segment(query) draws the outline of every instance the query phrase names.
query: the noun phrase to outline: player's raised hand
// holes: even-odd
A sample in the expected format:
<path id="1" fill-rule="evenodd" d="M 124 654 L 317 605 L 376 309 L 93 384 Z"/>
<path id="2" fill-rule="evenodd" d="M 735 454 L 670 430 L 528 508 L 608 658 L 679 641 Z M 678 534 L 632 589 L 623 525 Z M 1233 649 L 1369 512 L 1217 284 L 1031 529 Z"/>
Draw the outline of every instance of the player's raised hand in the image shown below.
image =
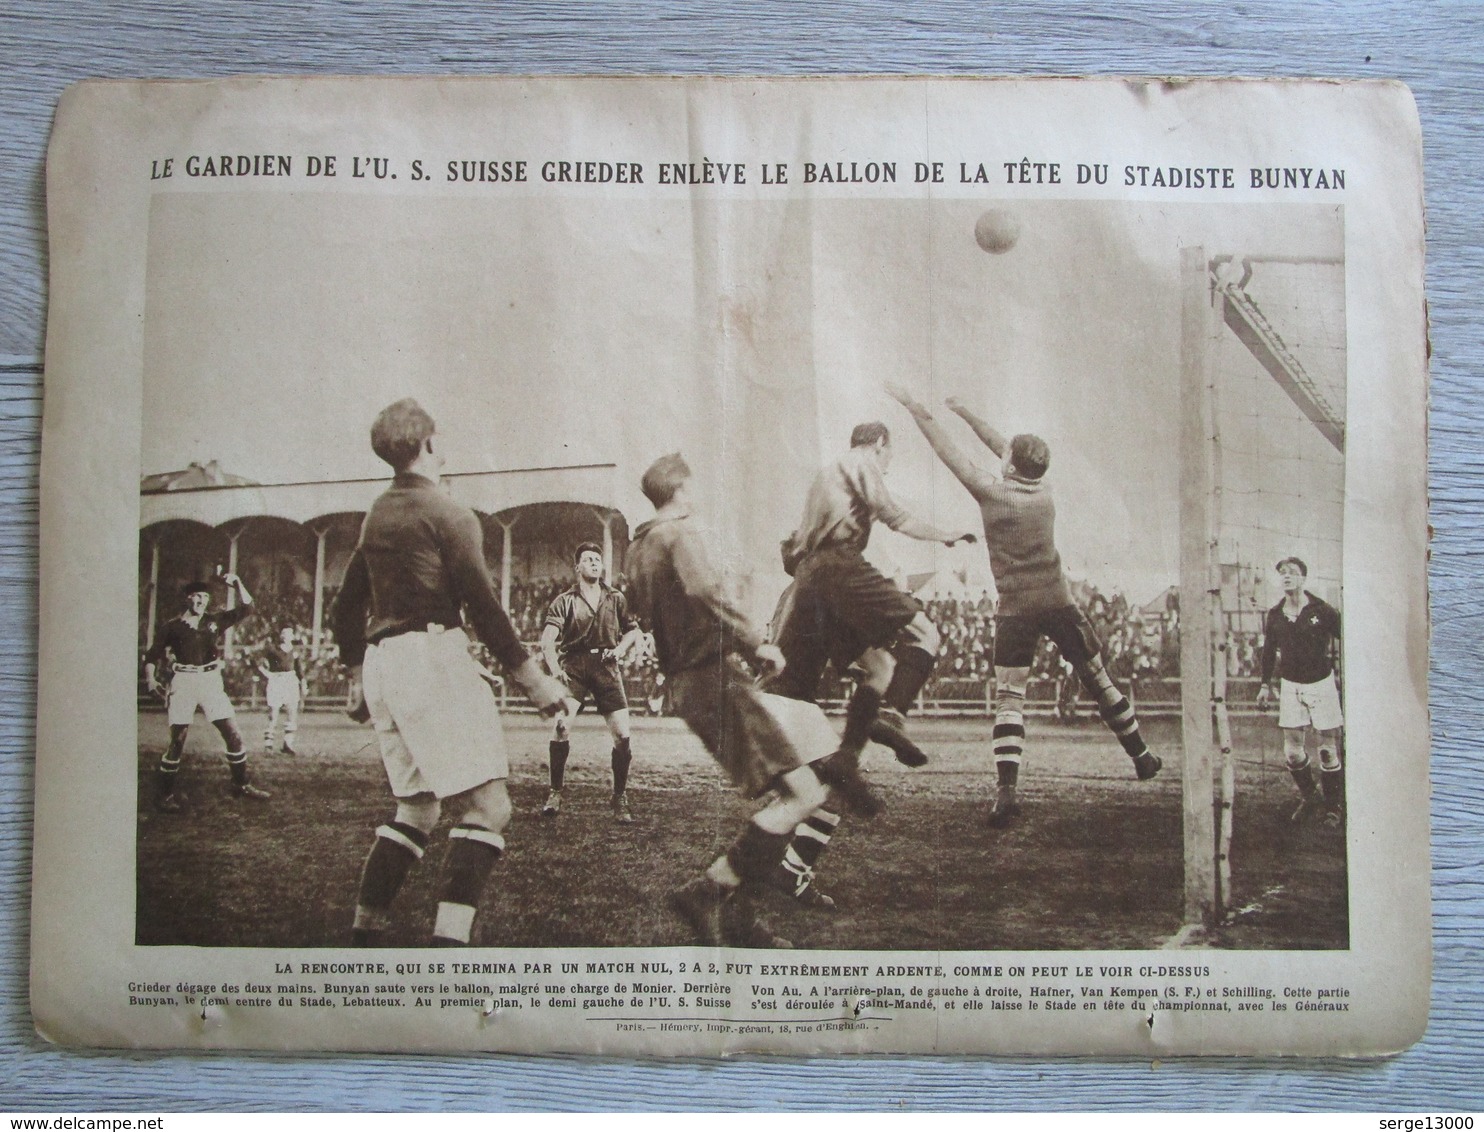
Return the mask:
<path id="1" fill-rule="evenodd" d="M 885 382 L 884 388 L 888 395 L 894 399 L 915 416 L 930 416 L 929 411 L 904 387 L 892 382 Z"/>
<path id="2" fill-rule="evenodd" d="M 754 654 L 754 661 L 760 676 L 768 677 L 775 676 L 782 672 L 786 666 L 786 659 L 777 645 L 766 643 L 759 646 Z"/>
<path id="3" fill-rule="evenodd" d="M 968 408 L 962 398 L 956 395 L 953 395 L 946 398 L 944 402 L 945 406 L 951 411 L 958 413 L 965 411 Z"/>
<path id="4" fill-rule="evenodd" d="M 242 584 L 240 576 L 234 573 L 228 572 L 221 575 L 224 584 L 230 587 L 240 588 Z"/>

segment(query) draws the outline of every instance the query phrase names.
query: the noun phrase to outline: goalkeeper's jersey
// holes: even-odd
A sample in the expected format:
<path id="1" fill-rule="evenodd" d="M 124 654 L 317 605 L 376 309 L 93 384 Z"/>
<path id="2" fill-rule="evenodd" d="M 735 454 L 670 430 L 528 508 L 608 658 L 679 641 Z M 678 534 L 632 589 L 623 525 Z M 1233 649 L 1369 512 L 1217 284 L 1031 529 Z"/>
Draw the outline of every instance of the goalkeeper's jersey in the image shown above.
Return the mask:
<path id="1" fill-rule="evenodd" d="M 975 493 L 980 505 L 991 568 L 999 594 L 998 616 L 1024 616 L 1073 604 L 1054 539 L 1055 506 L 1049 491 L 1043 482 L 1012 477 L 984 485 Z"/>

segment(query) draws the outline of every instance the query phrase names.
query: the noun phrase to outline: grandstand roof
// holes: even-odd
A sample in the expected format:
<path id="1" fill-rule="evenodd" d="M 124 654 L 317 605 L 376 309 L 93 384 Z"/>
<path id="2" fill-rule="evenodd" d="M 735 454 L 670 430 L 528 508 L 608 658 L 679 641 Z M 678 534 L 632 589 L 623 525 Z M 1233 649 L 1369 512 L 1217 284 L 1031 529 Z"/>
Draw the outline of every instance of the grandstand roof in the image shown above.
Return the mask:
<path id="1" fill-rule="evenodd" d="M 205 466 L 193 464 L 186 471 L 146 477 L 141 483 L 140 528 L 171 520 L 189 520 L 215 527 L 234 520 L 273 516 L 301 524 L 336 514 L 364 512 L 389 482 L 385 478 L 270 484 L 260 484 L 222 472 L 214 461 Z M 592 464 L 560 467 L 527 468 L 444 475 L 443 481 L 452 498 L 481 513 L 495 514 L 536 503 L 574 502 L 613 508 L 616 489 L 614 464 Z"/>

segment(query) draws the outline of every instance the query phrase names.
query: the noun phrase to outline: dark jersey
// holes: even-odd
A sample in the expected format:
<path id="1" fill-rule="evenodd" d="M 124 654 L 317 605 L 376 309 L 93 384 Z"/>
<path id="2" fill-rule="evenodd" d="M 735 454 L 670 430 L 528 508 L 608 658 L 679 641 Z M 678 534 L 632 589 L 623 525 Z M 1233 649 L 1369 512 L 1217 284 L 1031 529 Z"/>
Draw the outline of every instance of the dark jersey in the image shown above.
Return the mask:
<path id="1" fill-rule="evenodd" d="M 1307 603 L 1294 619 L 1290 619 L 1285 609 L 1286 601 L 1281 601 L 1267 612 L 1265 621 L 1262 660 L 1262 682 L 1270 683 L 1276 670 L 1279 677 L 1297 683 L 1310 684 L 1322 680 L 1333 672 L 1332 644 L 1340 637 L 1340 615 L 1331 605 L 1306 592 Z"/>
<path id="2" fill-rule="evenodd" d="M 721 573 L 711 564 L 700 534 L 685 514 L 657 517 L 639 526 L 628 549 L 625 567 L 631 580 L 635 612 L 654 636 L 660 670 L 670 676 L 714 662 L 736 650 L 752 656 L 764 637 L 726 593 Z"/>
<path id="3" fill-rule="evenodd" d="M 502 665 L 513 670 L 529 658 L 493 589 L 482 551 L 482 531 L 474 512 L 452 501 L 429 479 L 403 471 L 373 504 L 363 524 L 360 540 L 331 613 L 342 662 L 351 667 L 362 663 L 367 644 L 434 625 L 450 628 L 462 626 L 465 611 L 479 638 Z"/>
<path id="4" fill-rule="evenodd" d="M 638 627 L 638 620 L 630 613 L 623 593 L 603 582 L 599 582 L 599 599 L 596 608 L 590 604 L 577 584 L 562 593 L 550 604 L 543 626 L 557 628 L 559 652 L 564 655 L 615 648 L 627 633 Z"/>
<path id="5" fill-rule="evenodd" d="M 147 663 L 158 665 L 168 655 L 174 665 L 201 667 L 219 659 L 219 645 L 222 634 L 247 616 L 252 607 L 241 605 L 233 609 L 204 613 L 194 628 L 179 616 L 165 623 L 146 657 Z"/>
<path id="6" fill-rule="evenodd" d="M 302 663 L 297 648 L 290 646 L 286 648 L 277 642 L 268 646 L 264 653 L 263 664 L 271 673 L 292 672 L 301 679 L 303 675 Z"/>

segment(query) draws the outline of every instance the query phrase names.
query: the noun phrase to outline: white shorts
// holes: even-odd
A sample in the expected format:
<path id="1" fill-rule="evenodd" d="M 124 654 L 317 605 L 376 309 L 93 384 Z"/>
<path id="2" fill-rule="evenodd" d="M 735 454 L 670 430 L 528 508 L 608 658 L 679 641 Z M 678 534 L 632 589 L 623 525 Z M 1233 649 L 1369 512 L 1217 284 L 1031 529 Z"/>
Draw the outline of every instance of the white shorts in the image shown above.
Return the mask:
<path id="1" fill-rule="evenodd" d="M 224 689 L 221 669 L 204 672 L 175 671 L 171 680 L 168 697 L 168 721 L 171 726 L 191 725 L 198 706 L 211 722 L 235 718 L 234 709 Z"/>
<path id="2" fill-rule="evenodd" d="M 401 798 L 429 792 L 443 799 L 509 775 L 497 700 L 478 663 L 469 655 L 465 633 L 458 630 L 403 633 L 367 647 L 362 674 L 364 693 L 393 794 Z"/>
<path id="3" fill-rule="evenodd" d="M 839 749 L 840 740 L 821 708 L 817 704 L 759 691 L 758 697 L 762 704 L 790 741 L 801 764 L 811 764 L 832 754 Z"/>
<path id="4" fill-rule="evenodd" d="M 1310 725 L 1321 731 L 1337 730 L 1344 725 L 1340 698 L 1334 674 L 1332 673 L 1320 681 L 1304 684 L 1284 679 L 1280 681 L 1279 710 L 1279 728 L 1299 729 Z"/>
<path id="5" fill-rule="evenodd" d="M 266 705 L 270 710 L 297 708 L 300 702 L 301 695 L 300 680 L 292 670 L 282 672 L 270 672 L 268 676 L 265 695 Z"/>

